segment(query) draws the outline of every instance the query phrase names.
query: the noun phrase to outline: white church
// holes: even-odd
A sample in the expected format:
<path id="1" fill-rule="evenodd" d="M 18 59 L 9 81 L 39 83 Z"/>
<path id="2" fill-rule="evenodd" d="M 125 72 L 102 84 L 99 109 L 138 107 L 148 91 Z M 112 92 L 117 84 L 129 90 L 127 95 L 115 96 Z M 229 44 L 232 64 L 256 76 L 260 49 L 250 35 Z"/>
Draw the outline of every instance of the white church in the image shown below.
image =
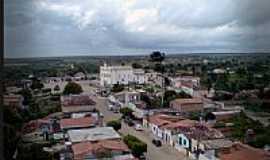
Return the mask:
<path id="1" fill-rule="evenodd" d="M 110 86 L 118 83 L 119 84 L 124 84 L 126 85 L 132 83 L 140 84 L 144 84 L 145 81 L 144 76 L 144 70 L 142 69 L 135 69 L 130 66 L 107 66 L 106 62 L 103 66 L 100 66 L 100 85 L 103 86 Z"/>

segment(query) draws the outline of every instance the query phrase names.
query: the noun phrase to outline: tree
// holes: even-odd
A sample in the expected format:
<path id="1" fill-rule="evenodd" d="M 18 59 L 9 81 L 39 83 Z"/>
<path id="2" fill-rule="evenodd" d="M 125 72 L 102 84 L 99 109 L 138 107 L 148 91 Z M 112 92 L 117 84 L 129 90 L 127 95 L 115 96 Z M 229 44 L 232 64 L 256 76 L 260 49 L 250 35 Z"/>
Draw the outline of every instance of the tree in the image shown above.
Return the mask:
<path id="1" fill-rule="evenodd" d="M 161 53 L 160 51 L 155 51 L 151 53 L 150 56 L 150 61 L 154 62 L 158 62 L 161 63 L 165 58 L 165 53 Z"/>
<path id="2" fill-rule="evenodd" d="M 42 89 L 44 87 L 43 83 L 40 82 L 42 81 L 35 79 L 32 81 L 32 85 L 31 86 L 30 85 L 31 89 L 35 90 L 33 89 Z"/>
<path id="3" fill-rule="evenodd" d="M 135 157 L 139 157 L 145 152 L 147 152 L 147 144 L 143 142 L 136 137 L 131 135 L 128 135 L 124 137 L 124 141 L 128 146 L 131 149 L 132 153 Z"/>
<path id="4" fill-rule="evenodd" d="M 151 53 L 150 56 L 150 61 L 154 62 L 155 63 L 159 63 L 154 66 L 158 68 L 155 68 L 159 70 L 159 68 L 162 75 L 162 78 L 164 78 L 164 74 L 163 76 L 164 70 L 164 65 L 163 67 L 162 63 L 165 59 L 165 53 L 161 53 L 160 51 L 155 51 Z M 162 86 L 162 91 L 163 89 L 162 93 L 161 102 L 161 107 L 163 107 L 164 101 L 164 88 L 165 90 L 164 85 L 164 81 L 163 79 Z"/>
<path id="5" fill-rule="evenodd" d="M 144 67 L 140 64 L 135 62 L 136 63 L 132 63 L 132 67 L 135 68 L 140 68 Z"/>
<path id="6" fill-rule="evenodd" d="M 73 94 L 79 94 L 83 92 L 82 87 L 78 84 L 74 82 L 69 82 L 65 87 L 63 93 L 64 95 Z"/>
<path id="7" fill-rule="evenodd" d="M 114 84 L 112 89 L 110 90 L 113 92 L 120 92 L 124 90 L 124 85 L 120 84 Z"/>
<path id="8" fill-rule="evenodd" d="M 117 120 L 113 120 L 108 122 L 107 121 L 107 126 L 115 128 L 113 129 L 117 131 L 120 129 L 121 129 L 121 121 Z"/>
<path id="9" fill-rule="evenodd" d="M 120 109 L 120 113 L 125 117 L 131 117 L 132 116 L 132 112 L 134 112 L 129 108 L 125 107 Z"/>

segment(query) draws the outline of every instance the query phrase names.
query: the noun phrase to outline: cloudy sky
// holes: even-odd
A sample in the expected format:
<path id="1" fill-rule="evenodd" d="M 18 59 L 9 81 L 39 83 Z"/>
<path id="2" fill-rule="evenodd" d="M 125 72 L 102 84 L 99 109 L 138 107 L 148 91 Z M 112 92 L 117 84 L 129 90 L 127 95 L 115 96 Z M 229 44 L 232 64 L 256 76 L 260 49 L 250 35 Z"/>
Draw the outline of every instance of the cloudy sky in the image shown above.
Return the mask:
<path id="1" fill-rule="evenodd" d="M 157 0 L 5 0 L 5 57 L 33 57 L 56 56 L 81 55 L 119 55 L 142 54 L 149 53 L 154 50 L 159 50 L 169 53 L 193 53 L 216 52 L 263 52 L 270 51 L 270 0 Z"/>

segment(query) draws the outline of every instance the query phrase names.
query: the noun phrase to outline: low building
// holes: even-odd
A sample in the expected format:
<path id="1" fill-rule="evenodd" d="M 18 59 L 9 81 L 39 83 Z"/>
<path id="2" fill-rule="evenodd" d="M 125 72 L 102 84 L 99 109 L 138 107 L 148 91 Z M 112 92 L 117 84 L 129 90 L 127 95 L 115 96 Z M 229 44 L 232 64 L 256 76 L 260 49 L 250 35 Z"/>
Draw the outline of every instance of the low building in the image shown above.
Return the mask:
<path id="1" fill-rule="evenodd" d="M 200 79 L 199 77 L 187 76 L 183 76 L 174 78 L 171 79 L 172 83 L 172 86 L 176 88 L 180 88 L 184 86 L 188 86 L 190 88 L 194 89 L 198 89 L 200 86 Z"/>
<path id="2" fill-rule="evenodd" d="M 203 111 L 203 103 L 202 99 L 198 98 L 192 98 L 190 99 L 184 98 L 182 99 L 176 99 L 170 102 L 170 107 L 173 109 L 178 111 L 182 113 L 195 112 L 199 112 Z"/>
<path id="3" fill-rule="evenodd" d="M 171 146 L 175 146 L 175 141 L 177 136 L 176 136 L 177 134 L 182 132 L 188 130 L 193 127 L 197 124 L 198 124 L 198 121 L 186 119 L 182 119 L 176 122 L 173 122 L 169 124 L 162 126 L 161 129 L 163 129 L 164 134 L 163 139 L 162 139 L 164 143 L 167 143 L 171 145 Z"/>
<path id="4" fill-rule="evenodd" d="M 121 139 L 121 136 L 111 127 L 95 127 L 97 128 L 84 129 L 80 129 L 68 130 L 67 135 L 68 133 L 69 140 L 70 142 L 75 143 L 89 141 L 93 141 L 108 140 Z"/>
<path id="5" fill-rule="evenodd" d="M 237 111 L 224 111 L 212 112 L 206 115 L 206 119 L 209 121 L 214 122 L 226 122 L 239 115 L 241 111 L 239 110 L 235 110 Z"/>
<path id="6" fill-rule="evenodd" d="M 201 145 L 199 146 L 202 146 L 201 149 L 200 159 L 204 159 L 208 160 L 217 159 L 217 154 L 221 151 L 229 149 L 233 144 L 233 142 L 227 139 L 215 139 L 213 140 L 207 140 L 201 141 Z"/>
<path id="7" fill-rule="evenodd" d="M 144 116 L 143 122 L 143 126 L 149 128 L 153 135 L 160 139 L 163 139 L 165 135 L 164 133 L 164 129 L 161 127 L 173 123 L 177 122 L 184 119 L 178 116 L 174 116 L 162 114 L 155 114 L 157 115 L 153 115 L 145 117 Z"/>
<path id="8" fill-rule="evenodd" d="M 3 98 L 3 104 L 6 106 L 17 108 L 23 108 L 23 103 L 24 99 L 23 96 L 19 95 L 4 95 Z"/>
<path id="9" fill-rule="evenodd" d="M 217 130 L 207 126 L 204 124 L 197 124 L 192 127 L 186 128 L 181 130 L 175 137 L 175 148 L 180 151 L 186 153 L 190 156 L 194 156 L 198 150 L 198 146 L 199 148 L 199 150 L 203 151 L 205 148 L 204 144 L 201 142 L 209 140 L 221 139 L 224 138 L 224 135 L 220 132 Z"/>
<path id="10" fill-rule="evenodd" d="M 146 103 L 142 101 L 139 101 L 134 103 L 130 103 L 129 102 L 128 107 L 133 110 L 133 113 L 132 114 L 138 119 L 142 119 L 148 115 L 152 115 L 153 113 L 152 111 L 147 109 L 147 107 Z"/>
<path id="11" fill-rule="evenodd" d="M 152 84 L 150 85 L 154 84 L 160 86 L 162 86 L 163 80 L 163 79 L 160 73 L 159 73 L 152 71 L 149 73 L 145 73 L 145 83 L 148 84 Z"/>
<path id="12" fill-rule="evenodd" d="M 65 131 L 71 129 L 73 129 L 88 128 L 95 127 L 97 125 L 98 121 L 95 117 L 83 117 L 79 118 L 70 118 L 62 119 L 60 120 L 60 124 L 61 130 Z"/>
<path id="13" fill-rule="evenodd" d="M 217 152 L 218 158 L 218 159 L 223 160 L 269 160 L 270 158 L 270 153 L 261 149 L 257 149 L 247 145 L 240 143 L 235 143 L 228 149 L 221 151 L 218 154 Z"/>
<path id="14" fill-rule="evenodd" d="M 93 111 L 96 107 L 96 102 L 90 97 L 92 96 L 86 95 L 67 95 L 65 96 L 61 96 L 61 104 L 62 112 L 65 114 L 69 114 L 79 112 L 89 112 Z"/>
<path id="15" fill-rule="evenodd" d="M 123 91 L 121 92 L 115 93 L 114 95 L 115 99 L 123 105 L 127 105 L 129 103 L 135 103 L 140 101 L 140 97 L 141 97 L 139 92 L 133 91 Z"/>
<path id="16" fill-rule="evenodd" d="M 129 149 L 125 143 L 123 141 L 119 140 L 101 140 L 103 141 L 93 142 L 83 142 L 75 144 L 72 145 L 73 159 L 76 160 L 84 160 L 88 159 L 95 160 L 103 158 L 117 160 L 135 160 Z"/>

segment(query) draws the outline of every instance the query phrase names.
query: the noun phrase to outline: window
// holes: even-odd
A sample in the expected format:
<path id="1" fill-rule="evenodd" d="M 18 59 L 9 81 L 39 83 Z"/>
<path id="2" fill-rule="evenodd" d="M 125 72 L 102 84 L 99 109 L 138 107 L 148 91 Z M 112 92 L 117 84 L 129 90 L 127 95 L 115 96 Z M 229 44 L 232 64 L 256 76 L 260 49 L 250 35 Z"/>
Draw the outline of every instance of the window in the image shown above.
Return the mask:
<path id="1" fill-rule="evenodd" d="M 179 137 L 179 145 L 182 145 L 182 137 Z"/>
<path id="2" fill-rule="evenodd" d="M 183 144 L 186 145 L 186 140 L 183 140 Z"/>

